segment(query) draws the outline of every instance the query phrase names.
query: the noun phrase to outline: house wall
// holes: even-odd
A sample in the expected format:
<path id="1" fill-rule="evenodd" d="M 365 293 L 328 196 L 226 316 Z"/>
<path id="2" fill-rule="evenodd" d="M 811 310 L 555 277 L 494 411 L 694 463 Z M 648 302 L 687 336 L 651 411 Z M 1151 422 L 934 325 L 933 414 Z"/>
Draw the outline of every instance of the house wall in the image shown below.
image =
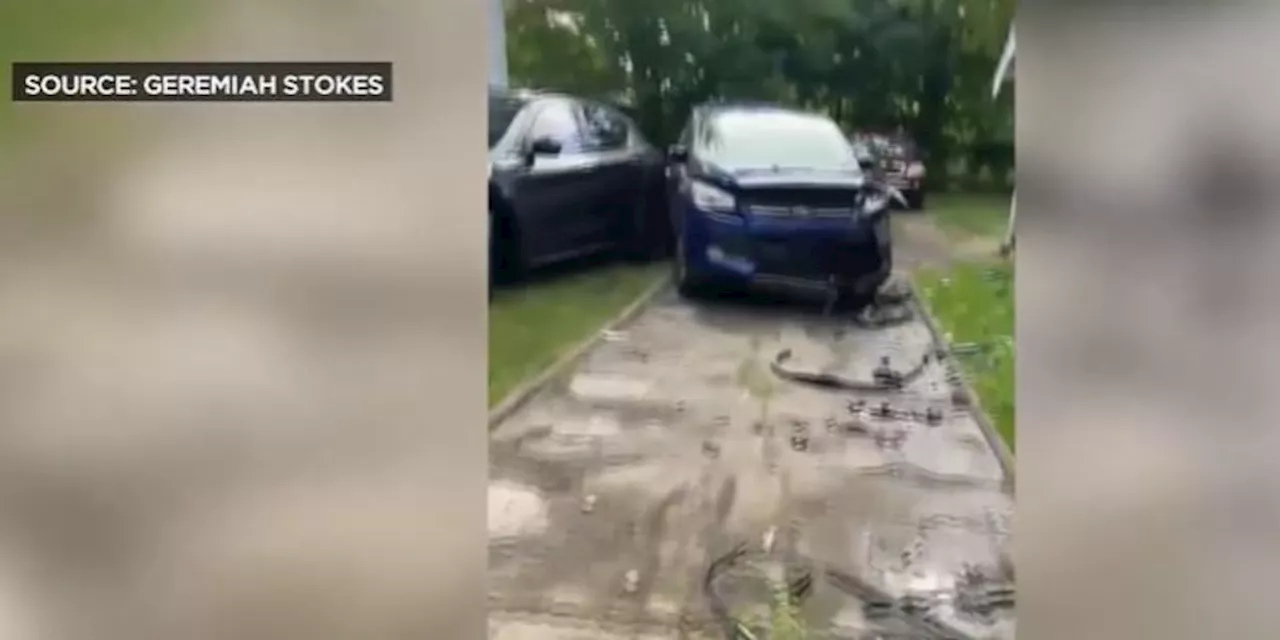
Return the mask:
<path id="1" fill-rule="evenodd" d="M 507 65 L 503 0 L 486 0 L 489 4 L 489 81 L 491 85 L 506 87 L 508 83 L 508 70 Z"/>

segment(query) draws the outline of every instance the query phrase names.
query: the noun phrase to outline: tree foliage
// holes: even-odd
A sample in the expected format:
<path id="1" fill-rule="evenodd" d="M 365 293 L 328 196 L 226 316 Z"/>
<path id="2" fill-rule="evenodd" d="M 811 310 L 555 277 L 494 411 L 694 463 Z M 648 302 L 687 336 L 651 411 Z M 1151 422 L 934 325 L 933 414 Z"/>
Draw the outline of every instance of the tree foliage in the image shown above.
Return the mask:
<path id="1" fill-rule="evenodd" d="M 716 98 L 750 98 L 788 103 L 827 113 L 849 129 L 902 127 L 916 137 L 936 174 L 960 162 L 971 175 L 985 168 L 1002 177 L 1012 165 L 1012 102 L 1008 96 L 992 101 L 990 83 L 1013 16 L 1014 0 L 629 0 L 506 0 L 509 66 L 515 84 L 583 94 L 618 97 L 631 102 L 642 127 L 656 142 L 669 143 L 679 132 L 690 105 Z"/>

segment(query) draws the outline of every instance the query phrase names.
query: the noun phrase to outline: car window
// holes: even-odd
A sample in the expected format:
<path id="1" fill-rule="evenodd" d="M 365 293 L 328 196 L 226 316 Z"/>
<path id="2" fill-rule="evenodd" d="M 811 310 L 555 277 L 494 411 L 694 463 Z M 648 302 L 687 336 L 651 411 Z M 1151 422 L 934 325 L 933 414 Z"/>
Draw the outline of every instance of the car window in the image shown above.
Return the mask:
<path id="1" fill-rule="evenodd" d="M 766 113 L 746 111 L 717 114 L 698 141 L 706 158 L 728 169 L 804 168 L 858 171 L 858 164 L 853 147 L 836 124 L 829 119 L 812 115 L 781 112 Z"/>
<path id="2" fill-rule="evenodd" d="M 560 143 L 562 153 L 582 151 L 583 145 L 583 137 L 577 114 L 571 103 L 563 101 L 554 101 L 546 104 L 539 110 L 527 134 L 529 140 L 534 140 L 545 137 Z"/>
<path id="3" fill-rule="evenodd" d="M 608 108 L 598 104 L 584 103 L 582 107 L 583 120 L 585 127 L 584 137 L 588 149 L 598 151 L 609 151 L 622 149 L 626 147 L 629 138 L 630 128 L 626 119 L 619 114 Z"/>

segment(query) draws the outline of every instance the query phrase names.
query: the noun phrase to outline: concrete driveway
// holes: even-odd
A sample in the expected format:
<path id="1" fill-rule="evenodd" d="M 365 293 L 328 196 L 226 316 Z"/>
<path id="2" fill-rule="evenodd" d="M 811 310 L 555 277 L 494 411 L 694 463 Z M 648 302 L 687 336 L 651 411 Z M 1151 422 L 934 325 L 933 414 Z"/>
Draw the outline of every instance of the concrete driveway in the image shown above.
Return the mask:
<path id="1" fill-rule="evenodd" d="M 782 305 L 689 304 L 666 292 L 625 328 L 607 337 L 570 371 L 547 386 L 492 432 L 489 500 L 491 637 L 496 639 L 722 637 L 702 590 L 709 563 L 742 543 L 748 552 L 718 588 L 732 613 L 745 617 L 767 606 L 771 581 L 808 572 L 814 585 L 802 608 L 811 629 L 840 637 L 1013 637 L 1012 609 L 976 613 L 959 604 L 983 589 L 975 587 L 958 596 L 955 584 L 966 570 L 985 573 L 988 587 L 1010 584 L 1007 523 L 1013 510 L 999 462 L 966 406 L 955 403 L 947 368 L 934 363 L 902 391 L 854 393 L 809 387 L 775 377 L 767 365 L 781 349 L 791 349 L 795 366 L 866 380 L 884 355 L 895 369 L 908 370 L 934 343 L 922 320 L 871 331 Z M 909 594 L 928 604 L 929 618 L 950 628 L 942 631 L 901 610 Z M 936 425 L 922 417 L 930 407 L 942 410 Z M 876 416 L 885 401 L 892 415 Z"/>

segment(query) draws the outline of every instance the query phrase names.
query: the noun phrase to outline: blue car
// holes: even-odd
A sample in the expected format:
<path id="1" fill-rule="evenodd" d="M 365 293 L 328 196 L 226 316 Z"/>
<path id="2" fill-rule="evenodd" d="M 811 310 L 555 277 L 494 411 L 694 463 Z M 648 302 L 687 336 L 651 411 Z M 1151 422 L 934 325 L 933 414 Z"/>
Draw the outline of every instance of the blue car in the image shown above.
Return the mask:
<path id="1" fill-rule="evenodd" d="M 675 279 L 682 295 L 693 296 L 729 289 L 782 289 L 868 300 L 885 281 L 892 269 L 892 247 L 887 215 L 895 191 L 864 174 L 855 150 L 838 125 L 825 116 L 769 105 L 713 104 L 695 107 L 679 141 L 668 150 L 668 194 L 676 238 Z"/>

